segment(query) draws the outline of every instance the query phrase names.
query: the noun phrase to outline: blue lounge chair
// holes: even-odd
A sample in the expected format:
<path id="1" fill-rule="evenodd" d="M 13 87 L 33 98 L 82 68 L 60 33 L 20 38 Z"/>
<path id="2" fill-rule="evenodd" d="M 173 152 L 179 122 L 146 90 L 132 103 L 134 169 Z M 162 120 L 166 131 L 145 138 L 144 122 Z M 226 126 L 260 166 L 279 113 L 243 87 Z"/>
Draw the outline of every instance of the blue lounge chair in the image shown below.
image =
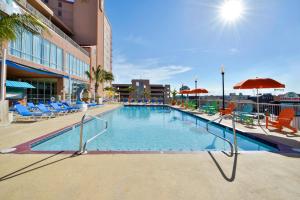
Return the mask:
<path id="1" fill-rule="evenodd" d="M 51 102 L 53 103 L 50 103 L 51 107 L 55 109 L 54 110 L 58 111 L 56 112 L 60 112 L 67 113 L 68 111 L 68 109 L 61 107 L 56 103 L 55 102 Z"/>
<path id="2" fill-rule="evenodd" d="M 32 102 L 28 102 L 27 104 L 27 108 L 32 111 L 33 110 L 37 109 L 36 108 L 36 107 Z"/>
<path id="3" fill-rule="evenodd" d="M 65 108 L 72 112 L 78 112 L 79 110 L 79 108 L 74 106 L 73 106 L 67 102 L 64 102 L 62 103 Z"/>
<path id="4" fill-rule="evenodd" d="M 62 114 L 64 114 L 64 112 L 60 112 L 55 110 L 51 110 L 42 103 L 39 103 L 37 106 L 37 107 L 41 112 L 52 116 Z"/>
<path id="5" fill-rule="evenodd" d="M 14 106 L 16 111 L 19 115 L 17 117 L 18 119 L 22 118 L 20 119 L 34 119 L 35 121 L 39 118 L 43 118 L 44 117 L 48 118 L 52 116 L 45 114 L 44 114 L 41 112 L 31 112 L 24 106 L 20 104 L 18 104 Z"/>

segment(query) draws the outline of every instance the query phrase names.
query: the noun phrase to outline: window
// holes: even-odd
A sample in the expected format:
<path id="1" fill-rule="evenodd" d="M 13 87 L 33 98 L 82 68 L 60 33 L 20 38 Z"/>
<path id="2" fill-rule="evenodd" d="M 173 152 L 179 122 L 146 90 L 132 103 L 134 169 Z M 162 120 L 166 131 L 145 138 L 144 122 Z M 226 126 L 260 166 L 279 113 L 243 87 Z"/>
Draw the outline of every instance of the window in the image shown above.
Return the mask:
<path id="1" fill-rule="evenodd" d="M 32 33 L 28 32 L 29 31 L 24 31 L 22 34 L 22 58 L 26 59 L 27 60 L 32 60 L 32 42 L 33 36 L 32 38 Z"/>
<path id="2" fill-rule="evenodd" d="M 58 16 L 62 16 L 62 11 L 60 10 L 58 10 Z"/>
<path id="3" fill-rule="evenodd" d="M 16 40 L 9 42 L 9 53 L 12 55 L 40 64 L 51 67 L 52 68 L 62 70 L 64 64 L 63 63 L 63 50 L 55 45 L 55 44 L 48 41 L 49 40 L 44 39 L 38 35 L 34 35 L 31 33 L 27 31 L 23 31 L 21 34 L 17 35 L 17 36 Z"/>
<path id="4" fill-rule="evenodd" d="M 48 0 L 43 0 L 44 3 L 48 3 Z"/>
<path id="5" fill-rule="evenodd" d="M 56 70 L 57 66 L 57 50 L 56 45 L 55 45 L 51 43 L 50 48 L 50 56 L 51 54 L 50 59 L 50 66 L 51 68 L 55 68 Z"/>
<path id="6" fill-rule="evenodd" d="M 42 59 L 43 62 L 42 62 L 45 66 L 49 66 L 50 60 L 50 43 L 46 40 L 43 41 Z"/>
<path id="7" fill-rule="evenodd" d="M 58 7 L 62 8 L 60 7 L 62 7 L 62 2 L 58 2 Z"/>
<path id="8" fill-rule="evenodd" d="M 57 47 L 57 69 L 62 71 L 63 65 L 63 50 L 61 48 Z"/>
<path id="9" fill-rule="evenodd" d="M 41 64 L 41 62 L 42 56 L 41 58 L 42 52 L 42 39 L 38 36 L 34 35 L 33 38 L 33 61 L 39 64 Z"/>
<path id="10" fill-rule="evenodd" d="M 83 60 L 78 59 L 71 54 L 68 53 L 67 56 L 67 61 L 66 72 L 72 74 L 70 75 L 75 75 L 80 77 L 83 78 L 88 79 L 88 78 L 85 73 L 85 71 L 89 71 L 89 65 L 82 61 Z M 68 71 L 69 70 L 71 71 Z"/>

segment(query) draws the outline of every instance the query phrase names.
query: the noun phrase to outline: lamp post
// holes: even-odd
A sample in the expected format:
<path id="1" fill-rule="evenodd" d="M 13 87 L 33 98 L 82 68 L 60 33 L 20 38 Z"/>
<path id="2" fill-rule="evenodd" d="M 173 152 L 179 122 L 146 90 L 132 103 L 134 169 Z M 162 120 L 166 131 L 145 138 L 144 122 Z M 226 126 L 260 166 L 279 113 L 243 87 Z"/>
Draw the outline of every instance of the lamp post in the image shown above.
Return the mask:
<path id="1" fill-rule="evenodd" d="M 222 108 L 224 111 L 225 107 L 225 101 L 224 86 L 224 76 L 225 74 L 224 69 L 224 65 L 222 65 L 221 68 L 222 82 Z"/>
<path id="2" fill-rule="evenodd" d="M 118 93 L 119 99 L 118 99 L 120 103 L 121 99 L 120 89 L 121 88 L 117 87 L 117 91 Z"/>
<path id="3" fill-rule="evenodd" d="M 145 100 L 145 95 L 146 85 L 144 85 L 143 87 L 144 89 L 144 93 L 143 91 L 144 95 L 143 94 L 144 97 L 144 102 Z"/>

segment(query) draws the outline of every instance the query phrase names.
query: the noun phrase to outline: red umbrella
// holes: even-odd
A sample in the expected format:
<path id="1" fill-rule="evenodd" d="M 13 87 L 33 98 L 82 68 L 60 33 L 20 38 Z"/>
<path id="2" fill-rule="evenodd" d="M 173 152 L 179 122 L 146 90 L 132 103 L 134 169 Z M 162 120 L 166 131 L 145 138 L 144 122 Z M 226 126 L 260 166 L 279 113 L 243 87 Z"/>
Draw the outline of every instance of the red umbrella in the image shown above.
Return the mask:
<path id="1" fill-rule="evenodd" d="M 233 88 L 236 89 L 256 89 L 257 91 L 257 111 L 259 114 L 259 104 L 258 89 L 263 89 L 280 88 L 285 88 L 285 85 L 273 79 L 269 78 L 255 78 L 253 79 L 249 79 L 236 84 Z M 259 116 L 258 119 L 259 121 Z"/>
<path id="2" fill-rule="evenodd" d="M 198 94 L 203 93 L 207 93 L 209 92 L 205 89 L 201 88 L 196 88 L 198 89 L 194 89 L 190 91 L 190 94 Z"/>
<path id="3" fill-rule="evenodd" d="M 182 90 L 178 93 L 181 94 L 190 94 L 190 90 Z"/>
<path id="4" fill-rule="evenodd" d="M 285 88 L 285 85 L 280 83 L 277 81 L 270 78 L 257 78 L 253 79 L 249 79 L 236 84 L 234 87 L 234 89 L 260 89 L 265 88 L 263 89 L 272 88 Z"/>
<path id="5" fill-rule="evenodd" d="M 202 88 L 197 88 L 192 90 L 191 89 L 190 94 L 195 94 L 208 93 L 208 91 L 206 89 Z M 197 103 L 197 106 L 200 105 L 200 95 Z"/>

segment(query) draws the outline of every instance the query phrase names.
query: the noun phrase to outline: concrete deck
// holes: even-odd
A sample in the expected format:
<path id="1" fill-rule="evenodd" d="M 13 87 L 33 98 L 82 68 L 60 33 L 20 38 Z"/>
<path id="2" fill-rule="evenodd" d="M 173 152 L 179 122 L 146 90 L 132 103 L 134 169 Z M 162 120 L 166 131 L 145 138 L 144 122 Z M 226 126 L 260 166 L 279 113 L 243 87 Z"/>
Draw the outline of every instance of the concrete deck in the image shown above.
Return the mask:
<path id="1" fill-rule="evenodd" d="M 235 123 L 236 127 L 236 130 L 247 133 L 248 134 L 269 141 L 273 143 L 285 145 L 295 149 L 299 149 L 299 153 L 300 151 L 300 134 L 299 130 L 296 134 L 291 133 L 291 131 L 284 129 L 282 134 L 273 128 L 270 127 L 270 130 L 265 127 L 265 122 L 261 120 L 261 125 L 256 124 L 252 126 L 248 126 L 244 124 L 239 123 Z M 206 113 L 196 114 L 200 112 L 197 112 L 183 109 L 177 106 L 171 106 L 173 107 L 180 110 L 191 113 L 202 118 L 209 120 L 213 120 L 219 117 L 219 114 L 212 115 L 204 114 Z M 231 118 L 227 118 L 225 119 L 215 121 L 227 127 L 232 127 L 232 120 Z"/>
<path id="2" fill-rule="evenodd" d="M 114 200 L 119 199 L 123 200 L 132 199 L 182 199 L 186 200 L 205 199 L 273 199 L 298 199 L 300 195 L 300 156 L 295 155 L 263 152 L 242 153 L 233 158 L 226 157 L 223 153 L 211 152 L 189 154 L 98 154 L 75 156 L 61 153 L 53 155 L 43 154 L 0 154 L 0 199 L 110 199 Z M 83 113 L 78 113 L 54 119 L 28 124 L 14 124 L 8 128 L 0 127 L 0 148 L 12 147 L 35 138 L 79 121 Z M 105 105 L 107 106 L 88 111 L 92 114 L 97 114 L 117 107 L 119 105 Z"/>

